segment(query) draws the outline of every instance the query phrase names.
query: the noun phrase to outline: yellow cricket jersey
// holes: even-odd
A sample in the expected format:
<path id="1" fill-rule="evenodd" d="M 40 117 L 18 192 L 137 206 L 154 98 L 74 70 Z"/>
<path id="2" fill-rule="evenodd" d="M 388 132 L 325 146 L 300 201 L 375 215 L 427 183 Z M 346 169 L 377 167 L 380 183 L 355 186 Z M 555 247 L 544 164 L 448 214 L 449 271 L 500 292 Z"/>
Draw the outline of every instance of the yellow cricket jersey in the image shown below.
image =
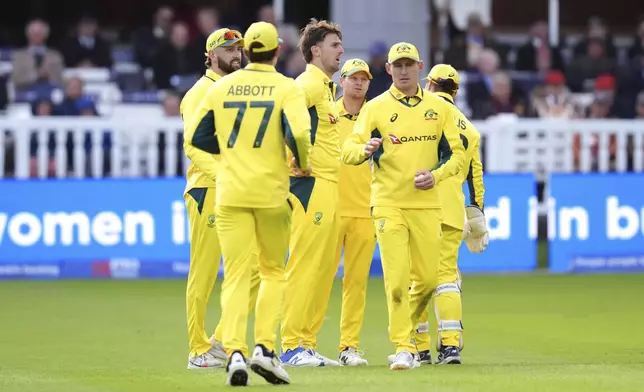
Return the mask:
<path id="1" fill-rule="evenodd" d="M 463 191 L 463 184 L 467 182 L 470 195 L 470 204 L 484 209 L 484 196 L 483 169 L 480 156 L 480 135 L 474 126 L 455 105 L 451 95 L 444 93 L 435 93 L 450 104 L 451 109 L 456 119 L 461 140 L 465 149 L 465 156 L 463 168 L 458 174 L 440 183 L 438 187 L 443 205 L 443 223 L 455 228 L 463 229 L 465 214 L 464 210 L 465 198 Z"/>
<path id="2" fill-rule="evenodd" d="M 184 194 L 193 188 L 214 188 L 217 172 L 219 157 L 218 155 L 219 151 L 214 149 L 209 151 L 196 148 L 191 141 L 194 136 L 194 130 L 189 127 L 194 112 L 198 107 L 208 90 L 221 76 L 208 69 L 205 75 L 198 80 L 187 92 L 181 102 L 180 111 L 184 122 L 183 143 L 184 151 L 186 155 L 191 161 L 187 171 L 186 178 L 187 182 Z M 215 138 L 214 133 L 211 138 Z"/>
<path id="3" fill-rule="evenodd" d="M 296 78 L 295 82 L 304 92 L 311 120 L 311 143 L 313 147 L 311 155 L 312 176 L 322 178 L 330 181 L 337 182 L 340 165 L 340 151 L 337 108 L 335 104 L 336 86 L 334 82 L 328 78 L 321 69 L 309 63 L 304 72 Z"/>
<path id="4" fill-rule="evenodd" d="M 310 137 L 310 120 L 303 93 L 295 84 L 293 80 L 282 75 L 269 65 L 251 63 L 244 68 L 222 78 L 210 88 L 196 112 L 190 126 L 194 131 L 197 141 L 203 140 L 213 144 L 192 144 L 197 148 L 207 151 L 218 146 L 221 151 L 221 161 L 217 179 L 217 193 L 216 204 L 224 206 L 255 208 L 276 208 L 287 201 L 289 190 L 285 144 L 296 159 L 300 168 L 307 168 L 311 148 Z M 212 141 L 211 135 L 216 135 L 216 140 Z"/>
<path id="5" fill-rule="evenodd" d="M 408 97 L 392 85 L 389 90 L 368 102 L 363 108 L 352 133 L 344 144 L 342 150 L 342 161 L 348 164 L 359 164 L 365 161 L 364 145 L 372 137 L 384 138 L 382 145 L 371 157 L 374 163 L 372 175 L 371 205 L 379 207 L 414 208 L 441 208 L 441 199 L 436 187 L 429 190 L 417 190 L 414 185 L 416 172 L 422 170 L 431 170 L 437 184 L 458 173 L 463 166 L 464 148 L 459 135 L 457 125 L 448 103 L 439 97 L 425 92 L 418 85 L 416 96 Z"/>
<path id="6" fill-rule="evenodd" d="M 371 174 L 370 165 L 366 163 L 356 166 L 342 163 L 340 168 L 339 177 L 339 206 L 340 216 L 347 217 L 370 218 L 370 190 Z M 342 144 L 353 131 L 353 127 L 359 115 L 350 115 L 345 108 L 343 97 L 336 102 L 339 115 L 338 123 L 340 143 Z"/>

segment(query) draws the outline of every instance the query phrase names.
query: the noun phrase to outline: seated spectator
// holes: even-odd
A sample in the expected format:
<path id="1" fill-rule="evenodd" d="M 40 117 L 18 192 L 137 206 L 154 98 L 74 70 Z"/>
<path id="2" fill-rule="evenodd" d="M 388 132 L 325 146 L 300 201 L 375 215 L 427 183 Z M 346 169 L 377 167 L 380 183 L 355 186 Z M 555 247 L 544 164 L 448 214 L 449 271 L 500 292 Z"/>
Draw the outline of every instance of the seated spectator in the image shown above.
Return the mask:
<path id="1" fill-rule="evenodd" d="M 512 80 L 506 72 L 497 72 L 492 77 L 492 82 L 490 94 L 490 98 L 485 101 L 480 101 L 476 107 L 472 108 L 473 112 L 472 117 L 475 119 L 484 119 L 502 113 L 513 113 L 519 116 L 524 116 L 526 111 L 525 104 L 519 94 L 513 92 Z"/>
<path id="2" fill-rule="evenodd" d="M 598 76 L 602 74 L 607 73 L 614 75 L 616 72 L 617 65 L 615 60 L 608 57 L 605 51 L 605 43 L 602 39 L 594 38 L 588 41 L 587 49 L 587 53 L 583 56 L 574 59 L 568 68 L 568 73 L 567 78 L 569 88 L 574 92 L 580 92 L 592 90 L 593 80 Z"/>
<path id="3" fill-rule="evenodd" d="M 387 61 L 388 47 L 384 42 L 378 41 L 372 44 L 369 50 L 369 60 L 368 60 L 370 71 L 373 77 L 371 81 L 370 86 L 367 92 L 367 99 L 372 99 L 389 89 L 392 83 L 392 78 L 386 71 L 385 64 Z"/>
<path id="4" fill-rule="evenodd" d="M 14 85 L 17 90 L 24 90 L 33 88 L 37 85 L 52 85 L 61 83 L 64 64 L 62 56 L 58 51 L 47 46 L 47 40 L 49 36 L 49 26 L 44 20 L 36 19 L 29 22 L 26 28 L 27 46 L 14 52 L 12 62 L 12 80 Z"/>
<path id="5" fill-rule="evenodd" d="M 193 41 L 193 49 L 196 53 L 203 52 L 205 47 L 208 36 L 213 32 L 220 28 L 219 14 L 216 8 L 207 6 L 209 7 L 203 7 L 199 9 L 196 14 L 196 20 L 198 31 L 198 35 Z"/>
<path id="6" fill-rule="evenodd" d="M 163 6 L 158 8 L 154 15 L 153 21 L 153 25 L 140 28 L 133 34 L 132 38 L 134 50 L 135 61 L 144 68 L 152 67 L 155 57 L 163 44 L 168 41 L 170 34 L 174 17 L 174 11 L 171 7 Z"/>
<path id="7" fill-rule="evenodd" d="M 66 66 L 73 68 L 81 67 L 94 68 L 108 68 L 112 67 L 111 49 L 110 45 L 98 35 L 98 24 L 95 18 L 87 16 L 83 16 L 78 23 L 76 35 L 69 37 L 63 45 L 63 54 Z"/>
<path id="8" fill-rule="evenodd" d="M 576 44 L 573 51 L 575 57 L 583 57 L 588 51 L 588 47 L 592 41 L 601 41 L 605 49 L 606 56 L 611 59 L 617 59 L 617 50 L 615 46 L 613 38 L 609 31 L 608 27 L 604 21 L 600 18 L 595 16 L 588 19 L 587 30 L 583 40 Z"/>
<path id="9" fill-rule="evenodd" d="M 93 101 L 89 97 L 84 94 L 84 83 L 79 77 L 73 77 L 66 80 L 65 83 L 64 96 L 62 102 L 55 106 L 54 111 L 54 115 L 65 116 L 76 116 L 89 113 L 96 116 L 98 112 Z"/>
<path id="10" fill-rule="evenodd" d="M 548 33 L 548 26 L 546 22 L 541 21 L 534 24 L 531 30 L 529 40 L 518 49 L 515 68 L 519 71 L 544 72 L 551 69 L 562 71 L 564 70 L 564 63 L 559 49 L 550 45 Z"/>
<path id="11" fill-rule="evenodd" d="M 185 23 L 178 22 L 173 25 L 170 40 L 169 42 L 164 44 L 156 56 L 152 66 L 154 73 L 154 83 L 158 89 L 173 89 L 179 86 L 181 77 L 190 77 L 202 74 L 203 64 L 203 57 L 202 53 L 205 52 L 205 45 L 198 53 L 189 44 L 188 28 Z"/>
<path id="12" fill-rule="evenodd" d="M 534 89 L 531 94 L 531 103 L 530 107 L 531 115 L 542 118 L 567 118 L 567 119 L 579 117 L 580 113 L 573 96 L 565 85 L 565 78 L 563 72 L 556 70 L 551 70 L 545 76 L 544 85 Z"/>
<path id="13" fill-rule="evenodd" d="M 484 49 L 492 50 L 496 53 L 502 63 L 505 63 L 505 59 L 507 55 L 507 49 L 503 46 L 497 43 L 486 31 L 486 29 L 479 15 L 473 12 L 468 18 L 468 23 L 467 30 L 453 39 L 451 44 L 445 55 L 444 62 L 450 64 L 458 70 L 471 70 L 476 66 L 479 57 Z"/>

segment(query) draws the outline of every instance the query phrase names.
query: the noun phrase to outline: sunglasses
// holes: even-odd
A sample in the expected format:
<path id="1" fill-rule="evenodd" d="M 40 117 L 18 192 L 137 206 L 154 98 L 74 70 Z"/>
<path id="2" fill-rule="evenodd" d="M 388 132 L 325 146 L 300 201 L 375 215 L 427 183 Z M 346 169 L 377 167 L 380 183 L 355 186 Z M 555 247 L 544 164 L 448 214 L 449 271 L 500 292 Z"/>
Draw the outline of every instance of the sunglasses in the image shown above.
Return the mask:
<path id="1" fill-rule="evenodd" d="M 242 39 L 242 36 L 240 32 L 236 30 L 227 30 L 212 46 L 212 48 L 218 47 L 223 44 L 227 41 Z"/>

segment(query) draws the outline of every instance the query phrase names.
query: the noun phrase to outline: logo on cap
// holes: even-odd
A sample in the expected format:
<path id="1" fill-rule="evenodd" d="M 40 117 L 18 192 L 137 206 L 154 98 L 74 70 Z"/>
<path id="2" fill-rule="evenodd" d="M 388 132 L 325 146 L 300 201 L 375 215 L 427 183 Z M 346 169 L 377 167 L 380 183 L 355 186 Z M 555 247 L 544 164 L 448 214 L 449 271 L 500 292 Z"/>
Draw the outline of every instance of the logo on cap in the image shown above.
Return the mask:
<path id="1" fill-rule="evenodd" d="M 401 45 L 396 49 L 397 53 L 410 53 L 411 51 L 411 47 L 407 45 L 403 44 L 404 45 Z"/>

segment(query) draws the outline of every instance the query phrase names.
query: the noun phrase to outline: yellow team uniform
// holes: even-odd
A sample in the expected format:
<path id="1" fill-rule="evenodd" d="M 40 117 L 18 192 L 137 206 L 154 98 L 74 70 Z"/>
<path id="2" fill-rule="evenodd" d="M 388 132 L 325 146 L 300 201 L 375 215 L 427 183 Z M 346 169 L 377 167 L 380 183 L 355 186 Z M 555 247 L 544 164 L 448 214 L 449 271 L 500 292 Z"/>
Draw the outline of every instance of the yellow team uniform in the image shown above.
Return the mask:
<path id="1" fill-rule="evenodd" d="M 292 233 L 290 243 L 290 254 L 287 269 L 288 292 L 285 298 L 281 324 L 281 339 L 283 352 L 301 347 L 316 349 L 317 343 L 317 336 L 325 317 L 336 269 L 335 259 L 339 228 L 339 220 L 337 215 L 338 201 L 338 176 L 340 165 L 340 153 L 337 109 L 335 103 L 336 86 L 318 67 L 308 64 L 305 72 L 298 77 L 295 82 L 304 92 L 311 120 L 311 142 L 313 146 L 311 156 L 312 176 L 302 177 L 291 177 L 290 182 L 291 199 L 294 205 Z"/>
<path id="2" fill-rule="evenodd" d="M 340 232 L 336 255 L 336 266 L 339 262 L 344 248 L 344 269 L 339 351 L 349 348 L 358 348 L 360 331 L 363 323 L 369 272 L 376 244 L 375 233 L 370 211 L 370 194 L 371 172 L 369 163 L 365 163 L 357 166 L 342 164 L 340 169 L 339 184 L 339 202 Z M 344 105 L 344 101 L 341 97 L 337 102 L 339 116 L 340 144 L 344 142 L 351 133 L 359 114 L 353 115 L 349 114 Z"/>
<path id="3" fill-rule="evenodd" d="M 440 196 L 436 188 L 428 190 L 417 190 L 414 185 L 416 171 L 431 170 L 437 184 L 456 174 L 462 168 L 464 151 L 456 126 L 446 102 L 436 96 L 426 93 L 418 85 L 416 94 L 409 98 L 392 85 L 390 89 L 367 103 L 362 110 L 353 132 L 344 144 L 342 151 L 342 161 L 348 164 L 359 164 L 365 161 L 364 145 L 372 137 L 384 138 L 382 145 L 371 157 L 373 164 L 371 196 L 372 215 L 380 248 L 389 316 L 389 335 L 396 348 L 396 354 L 405 351 L 415 353 L 416 349 L 412 342 L 412 332 L 422 313 L 427 307 L 432 293 L 436 287 L 441 239 L 442 210 Z M 411 44 L 396 44 L 391 51 L 404 45 L 408 54 Z M 411 279 L 415 282 L 408 297 L 407 292 Z M 418 61 L 417 49 L 413 48 L 414 58 Z"/>
<path id="4" fill-rule="evenodd" d="M 219 270 L 221 251 L 216 231 L 214 214 L 215 200 L 215 184 L 219 163 L 218 149 L 214 148 L 204 150 L 193 146 L 194 130 L 189 127 L 193 113 L 210 87 L 221 77 L 211 70 L 207 70 L 205 75 L 187 92 L 180 105 L 180 109 L 184 122 L 184 149 L 187 156 L 191 161 L 187 173 L 187 181 L 184 196 L 190 224 L 190 268 L 187 282 L 186 301 L 190 355 L 194 356 L 202 354 L 209 350 L 212 345 L 205 331 L 205 317 L 207 305 Z M 196 143 L 199 144 L 199 134 Z"/>
<path id="5" fill-rule="evenodd" d="M 461 140 L 465 149 L 465 158 L 462 170 L 456 175 L 440 183 L 438 187 L 443 205 L 443 212 L 444 220 L 442 225 L 443 237 L 440 253 L 440 262 L 438 276 L 438 285 L 434 294 L 434 306 L 438 329 L 437 347 L 448 346 L 463 348 L 462 330 L 461 280 L 457 262 L 459 250 L 462 241 L 465 216 L 464 208 L 465 204 L 465 199 L 463 191 L 463 184 L 467 182 L 470 195 L 470 204 L 478 207 L 483 210 L 483 199 L 484 195 L 483 172 L 479 149 L 480 145 L 480 135 L 473 125 L 454 104 L 452 96 L 445 93 L 435 93 L 441 98 L 450 104 L 451 111 L 457 120 Z M 428 328 L 423 328 L 416 333 L 415 341 L 419 351 L 429 350 L 431 345 L 429 332 Z M 426 321 L 429 315 L 426 309 L 420 320 Z"/>
<path id="6" fill-rule="evenodd" d="M 224 279 L 221 298 L 222 308 L 223 344 L 229 357 L 235 351 L 245 352 L 248 315 L 248 304 L 251 287 L 251 268 L 254 261 L 252 245 L 256 239 L 260 247 L 259 272 L 261 282 L 256 306 L 255 343 L 262 344 L 269 350 L 274 350 L 277 329 L 286 282 L 284 267 L 288 250 L 292 209 L 288 200 L 288 181 L 285 142 L 299 161 L 300 167 L 307 168 L 310 145 L 310 119 L 303 96 L 292 80 L 276 72 L 274 66 L 251 63 L 245 68 L 223 78 L 210 89 L 196 113 L 191 127 L 205 135 L 216 135 L 221 151 L 222 160 L 217 179 L 216 206 L 217 229 L 223 253 L 224 267 Z M 262 32 L 263 39 L 270 34 Z"/>

